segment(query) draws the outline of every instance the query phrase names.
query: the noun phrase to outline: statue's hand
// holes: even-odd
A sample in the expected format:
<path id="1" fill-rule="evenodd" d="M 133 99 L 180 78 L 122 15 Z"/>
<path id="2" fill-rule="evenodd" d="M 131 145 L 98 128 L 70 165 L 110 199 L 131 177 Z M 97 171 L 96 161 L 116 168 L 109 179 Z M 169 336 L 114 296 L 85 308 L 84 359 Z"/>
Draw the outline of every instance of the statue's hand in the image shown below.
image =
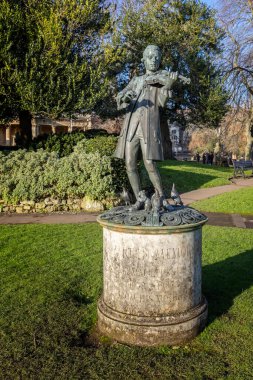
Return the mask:
<path id="1" fill-rule="evenodd" d="M 123 103 L 130 103 L 130 102 L 135 95 L 135 93 L 131 90 L 130 90 L 126 92 L 121 92 L 116 96 L 117 108 L 120 109 L 122 108 Z"/>
<path id="2" fill-rule="evenodd" d="M 170 90 L 172 87 L 174 83 L 178 78 L 178 72 L 168 72 L 168 74 L 164 75 L 161 76 L 160 83 L 164 85 L 163 89 L 164 88 L 166 90 Z"/>
<path id="3" fill-rule="evenodd" d="M 183 84 L 190 84 L 191 83 L 191 79 L 183 76 L 181 75 L 179 75 L 178 78 Z"/>
<path id="4" fill-rule="evenodd" d="M 136 97 L 136 93 L 134 91 L 130 90 L 128 91 L 124 94 L 124 95 L 122 99 L 122 101 L 126 103 L 130 103 L 132 99 L 134 99 Z"/>

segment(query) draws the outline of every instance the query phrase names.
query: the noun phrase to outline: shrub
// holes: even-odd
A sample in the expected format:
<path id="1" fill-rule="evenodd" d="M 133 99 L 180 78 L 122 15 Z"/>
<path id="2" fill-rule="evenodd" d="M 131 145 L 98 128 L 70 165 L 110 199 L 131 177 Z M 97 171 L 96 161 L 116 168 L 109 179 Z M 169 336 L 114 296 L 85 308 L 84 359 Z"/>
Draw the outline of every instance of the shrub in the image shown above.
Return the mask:
<path id="1" fill-rule="evenodd" d="M 130 188 L 126 172 L 124 160 L 118 159 L 113 157 L 117 142 L 117 137 L 111 135 L 109 136 L 98 136 L 94 138 L 82 140 L 76 147 L 74 151 L 79 152 L 85 151 L 87 153 L 94 153 L 98 152 L 102 156 L 107 156 L 111 157 L 111 164 L 113 169 L 112 174 L 113 183 L 115 187 L 115 191 L 118 192 L 122 191 L 123 186 L 127 188 Z"/>
<path id="2" fill-rule="evenodd" d="M 57 170 L 59 160 L 56 153 L 51 153 L 41 150 L 37 153 L 33 152 L 27 152 L 24 150 L 19 150 L 15 152 L 11 152 L 8 156 L 0 155 L 0 198 L 4 199 L 6 202 L 15 203 L 22 200 L 32 200 L 41 199 L 48 196 L 49 189 L 53 191 L 53 184 L 56 179 L 55 174 Z"/>
<path id="3" fill-rule="evenodd" d="M 8 203 L 16 204 L 18 201 L 31 200 L 37 201 L 50 196 L 64 199 L 74 197 L 79 197 L 88 196 L 92 199 L 97 200 L 101 200 L 113 196 L 122 189 L 127 180 L 123 161 L 112 158 L 112 153 L 115 149 L 116 141 L 115 137 L 110 138 L 106 137 L 98 142 L 93 139 L 94 145 L 88 144 L 86 148 L 86 140 L 79 142 L 73 152 L 67 156 L 60 158 L 57 152 L 49 152 L 44 150 L 32 151 L 19 150 L 14 152 L 10 152 L 7 156 L 0 152 L 0 197 Z"/>
<path id="4" fill-rule="evenodd" d="M 31 150 L 37 150 L 42 149 L 51 152 L 53 151 L 58 153 L 59 157 L 67 156 L 73 152 L 73 150 L 77 143 L 85 138 L 84 132 L 75 132 L 71 133 L 65 133 L 49 135 L 43 135 L 39 136 L 33 140 L 29 148 Z"/>
<path id="5" fill-rule="evenodd" d="M 98 136 L 93 138 L 87 139 L 82 140 L 78 145 L 79 146 L 75 148 L 79 151 L 83 149 L 86 153 L 92 153 L 99 152 L 101 155 L 112 156 L 115 150 L 117 141 L 117 137 L 108 135 L 109 136 Z"/>
<path id="6" fill-rule="evenodd" d="M 75 131 L 70 133 L 66 133 L 46 135 L 41 135 L 34 139 L 28 149 L 37 151 L 38 149 L 42 149 L 51 152 L 53 151 L 58 153 L 59 157 L 63 157 L 69 155 L 74 151 L 74 147 L 81 141 L 87 139 L 95 139 L 101 136 L 109 136 L 105 130 L 101 130 L 91 129 L 93 130 L 81 131 Z"/>
<path id="7" fill-rule="evenodd" d="M 75 197 L 81 197 L 86 195 L 95 200 L 102 200 L 108 197 L 114 196 L 117 188 L 113 182 L 113 168 L 111 164 L 111 158 L 107 156 L 102 156 L 97 152 L 93 153 L 79 152 L 73 152 L 70 156 L 61 158 L 58 170 L 57 183 L 55 187 L 56 193 L 60 198 Z"/>

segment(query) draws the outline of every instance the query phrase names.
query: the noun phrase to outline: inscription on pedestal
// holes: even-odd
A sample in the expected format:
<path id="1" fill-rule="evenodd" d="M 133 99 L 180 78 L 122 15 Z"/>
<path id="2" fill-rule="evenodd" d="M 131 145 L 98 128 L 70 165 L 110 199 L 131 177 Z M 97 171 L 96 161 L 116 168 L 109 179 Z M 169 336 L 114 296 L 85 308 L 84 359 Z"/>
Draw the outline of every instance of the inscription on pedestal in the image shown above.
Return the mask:
<path id="1" fill-rule="evenodd" d="M 119 234 L 118 239 L 114 231 L 114 238 L 111 240 L 110 231 L 106 230 L 104 234 L 104 300 L 107 305 L 121 312 L 129 314 L 133 313 L 139 315 L 149 315 L 154 312 L 158 315 L 162 315 L 167 313 L 182 312 L 197 305 L 201 300 L 201 234 L 198 229 L 194 234 L 194 237 L 174 235 L 167 236 L 165 248 L 160 236 L 144 236 L 140 240 L 140 236 L 136 236 L 125 234 Z"/>

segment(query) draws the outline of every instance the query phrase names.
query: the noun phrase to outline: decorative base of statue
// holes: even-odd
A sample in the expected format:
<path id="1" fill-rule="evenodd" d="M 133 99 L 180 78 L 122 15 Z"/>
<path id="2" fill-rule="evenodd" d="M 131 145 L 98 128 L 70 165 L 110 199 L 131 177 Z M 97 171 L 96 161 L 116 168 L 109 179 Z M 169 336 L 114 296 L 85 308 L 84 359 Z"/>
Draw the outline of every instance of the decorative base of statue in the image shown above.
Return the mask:
<path id="1" fill-rule="evenodd" d="M 113 209 L 103 214 L 98 218 L 98 222 L 103 226 L 104 273 L 103 294 L 98 304 L 98 326 L 101 333 L 123 343 L 144 346 L 167 345 L 176 345 L 185 343 L 194 337 L 204 328 L 207 315 L 207 303 L 201 292 L 201 283 L 202 225 L 208 220 L 204 215 L 189 207 L 179 206 L 170 206 L 170 212 L 165 207 L 158 209 L 135 210 L 130 206 L 126 207 L 122 206 Z"/>

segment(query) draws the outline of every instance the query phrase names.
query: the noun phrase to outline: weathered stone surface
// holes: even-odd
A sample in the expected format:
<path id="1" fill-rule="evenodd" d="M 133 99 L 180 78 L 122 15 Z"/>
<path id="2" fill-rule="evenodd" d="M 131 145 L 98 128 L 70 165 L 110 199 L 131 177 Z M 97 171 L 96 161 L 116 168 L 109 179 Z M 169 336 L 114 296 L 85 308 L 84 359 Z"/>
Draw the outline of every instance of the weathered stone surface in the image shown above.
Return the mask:
<path id="1" fill-rule="evenodd" d="M 58 199 L 51 199 L 51 201 L 53 205 L 57 205 L 61 204 L 61 201 Z"/>
<path id="2" fill-rule="evenodd" d="M 76 211 L 80 211 L 80 205 L 76 204 L 73 204 L 72 206 L 72 210 Z"/>
<path id="3" fill-rule="evenodd" d="M 54 209 L 53 205 L 48 205 L 45 210 L 47 212 L 53 212 L 54 210 Z"/>
<path id="4" fill-rule="evenodd" d="M 120 198 L 116 198 L 117 197 L 113 198 L 108 198 L 104 200 L 103 201 L 102 203 L 104 207 L 104 209 L 112 209 L 114 207 L 118 206 L 122 203 L 122 199 Z"/>
<path id="5" fill-rule="evenodd" d="M 45 205 L 46 205 L 50 206 L 54 204 L 53 203 L 49 197 L 47 199 L 46 197 L 44 201 Z"/>
<path id="6" fill-rule="evenodd" d="M 25 201 L 21 201 L 20 204 L 21 205 L 28 205 L 32 207 L 36 206 L 35 205 L 35 202 L 34 201 L 26 200 Z"/>
<path id="7" fill-rule="evenodd" d="M 44 209 L 46 206 L 44 202 L 39 202 L 35 204 L 35 208 L 38 209 Z"/>
<path id="8" fill-rule="evenodd" d="M 104 283 L 103 296 L 98 305 L 98 324 L 102 333 L 122 342 L 140 345 L 181 344 L 195 336 L 203 329 L 207 313 L 207 305 L 201 291 L 201 241 L 201 225 L 197 225 L 174 227 L 157 227 L 149 228 L 140 226 L 134 228 L 122 225 L 115 228 L 109 222 L 107 226 L 103 221 L 104 231 Z"/>
<path id="9" fill-rule="evenodd" d="M 90 211 L 104 211 L 105 205 L 101 202 L 95 201 L 85 198 L 82 204 L 84 208 L 81 208 L 81 204 L 82 200 L 78 198 L 70 198 L 66 200 L 62 200 L 60 199 L 48 197 L 42 200 L 36 202 L 27 200 L 11 205 L 7 204 L 2 200 L 0 200 L 0 208 L 1 212 L 16 212 L 16 209 L 18 209 L 17 213 L 25 212 L 28 213 L 42 212 L 45 213 L 49 212 L 50 213 L 56 211 L 56 212 L 61 211 L 71 211 L 78 212 L 83 210 Z"/>
<path id="10" fill-rule="evenodd" d="M 102 334 L 123 343 L 142 346 L 173 345 L 178 345 L 186 343 L 195 337 L 204 329 L 207 316 L 207 303 L 204 297 L 202 301 L 196 308 L 184 313 L 178 314 L 172 314 L 164 317 L 158 317 L 154 314 L 151 318 L 147 318 L 118 313 L 116 311 L 109 308 L 104 304 L 103 299 L 100 299 L 98 305 L 98 326 Z"/>
<path id="11" fill-rule="evenodd" d="M 35 201 L 27 201 L 27 205 L 31 205 L 29 206 L 33 207 L 35 206 Z"/>
<path id="12" fill-rule="evenodd" d="M 16 208 L 16 213 L 18 214 L 22 214 L 23 212 L 23 207 L 21 206 L 17 207 Z"/>
<path id="13" fill-rule="evenodd" d="M 103 206 L 102 202 L 92 200 L 86 197 L 84 197 L 81 203 L 81 208 L 87 211 L 93 212 L 97 212 L 105 210 L 104 209 L 104 204 Z"/>

